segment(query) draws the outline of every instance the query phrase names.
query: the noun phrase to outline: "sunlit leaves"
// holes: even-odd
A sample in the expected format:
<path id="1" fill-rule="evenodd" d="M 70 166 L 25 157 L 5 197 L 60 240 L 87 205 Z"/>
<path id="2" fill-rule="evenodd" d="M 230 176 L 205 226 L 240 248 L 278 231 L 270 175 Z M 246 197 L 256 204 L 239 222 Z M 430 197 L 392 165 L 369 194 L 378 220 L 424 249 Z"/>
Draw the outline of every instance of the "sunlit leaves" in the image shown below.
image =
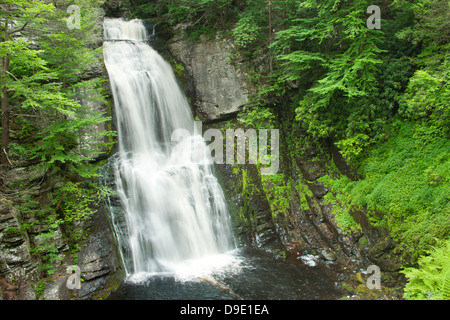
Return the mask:
<path id="1" fill-rule="evenodd" d="M 236 45 L 242 48 L 247 48 L 253 46 L 260 36 L 260 28 L 254 21 L 254 17 L 248 14 L 240 18 L 232 32 Z"/>

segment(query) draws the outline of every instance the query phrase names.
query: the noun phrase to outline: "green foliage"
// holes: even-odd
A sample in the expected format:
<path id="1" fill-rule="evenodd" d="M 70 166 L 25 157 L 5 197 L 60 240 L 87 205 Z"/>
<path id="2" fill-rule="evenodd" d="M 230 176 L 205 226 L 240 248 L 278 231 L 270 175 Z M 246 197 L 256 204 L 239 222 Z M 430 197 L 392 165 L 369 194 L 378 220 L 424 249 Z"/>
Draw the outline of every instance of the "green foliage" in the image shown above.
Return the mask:
<path id="1" fill-rule="evenodd" d="M 431 74 L 424 70 L 418 70 L 411 79 L 404 96 L 404 106 L 402 110 L 406 117 L 422 122 L 425 126 L 431 130 L 437 130 L 441 131 L 441 135 L 449 136 L 450 132 L 450 87 L 448 79 L 448 73 L 443 77 L 438 74 Z"/>
<path id="2" fill-rule="evenodd" d="M 270 109 L 262 107 L 257 106 L 248 108 L 240 113 L 239 115 L 240 120 L 244 123 L 247 128 L 262 129 L 267 129 L 274 128 L 275 124 L 274 122 L 275 118 L 274 114 L 272 113 Z"/>
<path id="3" fill-rule="evenodd" d="M 99 129 L 101 124 L 111 119 L 105 115 L 93 110 L 91 103 L 102 103 L 106 100 L 102 81 L 90 75 L 96 64 L 102 61 L 101 48 L 94 50 L 101 38 L 100 5 L 104 2 L 99 0 L 81 0 L 76 3 L 82 11 L 80 29 L 70 29 L 65 25 L 68 15 L 66 10 L 72 1 L 60 1 L 53 3 L 42 1 L 9 0 L 0 6 L 2 16 L 14 21 L 14 29 L 9 25 L 9 39 L 3 33 L 0 45 L 0 58 L 9 60 L 8 69 L 2 69 L 0 87 L 8 89 L 12 121 L 10 157 L 14 166 L 17 162 L 23 166 L 35 165 L 44 172 L 42 180 L 10 184 L 19 192 L 16 208 L 27 221 L 21 225 L 21 231 L 32 234 L 31 253 L 41 257 L 43 275 L 51 275 L 62 258 L 60 241 L 65 238 L 74 250 L 81 236 L 74 228 L 76 222 L 84 220 L 95 212 L 95 205 L 113 191 L 98 184 L 98 164 L 94 159 L 113 143 L 106 141 L 105 136 L 112 137 L 113 132 Z M 45 184 L 45 194 L 37 195 L 28 189 L 42 189 Z M 0 22 L 0 30 L 7 30 L 4 18 Z"/>
<path id="4" fill-rule="evenodd" d="M 237 48 L 254 62 L 255 78 L 260 86 L 256 100 L 263 101 L 270 107 L 290 101 L 291 106 L 296 112 L 296 118 L 309 135 L 317 141 L 331 138 L 340 150 L 345 159 L 356 165 L 365 157 L 364 152 L 380 140 L 386 137 L 385 127 L 398 112 L 404 117 L 415 120 L 420 120 L 434 131 L 439 130 L 444 134 L 448 134 L 448 103 L 448 36 L 448 30 L 444 22 L 449 19 L 446 1 L 423 0 L 413 4 L 399 0 L 389 7 L 382 5 L 382 30 L 371 30 L 366 27 L 367 14 L 365 9 L 373 3 L 364 0 L 347 2 L 304 0 L 276 1 L 248 0 L 232 32 Z M 425 66 L 427 70 L 419 70 L 414 74 L 415 65 Z"/>
<path id="5" fill-rule="evenodd" d="M 241 176 L 242 180 L 237 183 L 236 186 L 238 188 L 237 192 L 241 192 L 243 201 L 243 204 L 239 206 L 238 217 L 239 215 L 239 220 L 246 231 L 250 231 L 254 229 L 256 225 L 256 219 L 255 212 L 251 208 L 250 201 L 250 197 L 255 191 L 256 187 L 252 184 L 248 175 L 247 169 L 241 167 L 238 165 L 233 167 L 233 173 L 237 176 Z"/>
<path id="6" fill-rule="evenodd" d="M 76 84 L 86 78 L 86 73 L 89 73 L 91 68 L 102 61 L 102 48 L 93 49 L 102 39 L 102 29 L 100 12 L 100 6 L 105 0 L 80 0 L 75 3 L 80 9 L 80 29 L 75 28 L 70 29 L 66 26 L 68 14 L 66 11 L 67 7 L 73 3 L 68 0 L 62 0 L 55 4 L 57 9 L 46 13 L 46 23 L 37 25 L 36 28 L 41 29 L 42 35 L 39 44 L 43 51 L 43 57 L 47 62 L 50 69 L 57 74 L 58 81 L 62 84 L 62 89 L 68 93 L 73 90 L 71 86 Z"/>
<path id="7" fill-rule="evenodd" d="M 298 49 L 294 53 L 280 54 L 277 58 L 284 61 L 283 66 L 289 61 L 294 64 L 293 70 L 298 65 L 303 65 L 298 72 L 282 78 L 283 80 L 303 82 L 303 77 L 308 77 L 311 70 L 315 70 L 319 66 L 319 78 L 312 83 L 308 81 L 309 89 L 298 99 L 297 118 L 312 136 L 318 139 L 333 136 L 346 159 L 353 160 L 369 145 L 372 132 L 371 123 L 378 121 L 379 117 L 384 115 L 377 112 L 377 77 L 378 67 L 381 63 L 380 55 L 385 51 L 378 47 L 383 34 L 376 30 L 371 30 L 365 27 L 365 20 L 360 16 L 370 3 L 363 1 L 358 1 L 353 4 L 336 10 L 332 1 L 326 1 L 319 5 L 316 14 L 312 19 L 310 7 L 306 7 L 307 12 L 300 11 L 299 23 L 293 27 L 293 32 L 300 35 L 295 38 L 286 33 L 284 37 L 289 35 Z M 335 37 L 337 41 L 329 42 L 329 36 Z M 304 51 L 302 47 L 310 47 Z M 281 43 L 286 40 L 282 38 Z"/>
<path id="8" fill-rule="evenodd" d="M 52 275 L 56 271 L 55 266 L 58 261 L 62 260 L 62 257 L 58 253 L 58 249 L 55 244 L 55 235 L 53 231 L 42 233 L 35 237 L 35 239 L 39 244 L 32 248 L 30 251 L 31 254 L 36 254 L 42 258 L 42 262 L 38 269 L 42 271 L 48 276 Z"/>
<path id="9" fill-rule="evenodd" d="M 449 236 L 450 228 L 449 185 L 448 180 L 450 173 L 450 143 L 446 138 L 436 137 L 431 141 L 416 134 L 416 130 L 422 128 L 409 123 L 399 122 L 390 129 L 396 132 L 390 139 L 377 145 L 362 163 L 361 170 L 364 179 L 357 181 L 352 181 L 344 177 L 334 181 L 329 181 L 332 191 L 342 193 L 341 197 L 347 199 L 341 202 L 347 213 L 353 207 L 357 209 L 367 208 L 370 221 L 375 225 L 387 226 L 391 231 L 392 236 L 403 244 L 406 249 L 404 253 L 409 253 L 413 259 L 421 255 L 432 242 L 434 238 L 443 239 Z"/>
<path id="10" fill-rule="evenodd" d="M 254 19 L 251 15 L 247 14 L 247 15 L 242 16 L 236 24 L 235 28 L 231 31 L 236 45 L 241 48 L 251 48 L 259 38 L 260 31 L 260 27 L 254 23 Z"/>
<path id="11" fill-rule="evenodd" d="M 300 208 L 303 210 L 309 210 L 309 205 L 308 198 L 314 197 L 313 196 L 312 191 L 310 190 L 306 184 L 304 184 L 300 179 L 296 185 L 295 184 L 295 189 L 298 193 L 300 201 Z"/>
<path id="12" fill-rule="evenodd" d="M 343 176 L 339 179 L 326 176 L 318 179 L 332 190 L 324 198 L 333 205 L 333 214 L 338 225 L 346 232 L 361 229 L 351 215 L 352 210 L 366 211 L 372 225 L 388 227 L 403 249 L 404 257 L 408 256 L 415 262 L 436 239 L 447 239 L 450 229 L 448 199 L 450 107 L 448 62 L 450 30 L 447 22 L 449 18 L 448 2 L 440 0 L 400 1 L 379 4 L 382 13 L 381 30 L 371 30 L 366 27 L 368 1 L 319 1 L 311 0 L 269 1 L 249 0 L 240 6 L 241 13 L 232 31 L 237 49 L 250 61 L 251 74 L 259 90 L 254 98 L 254 106 L 242 114 L 243 123 L 253 126 L 276 122 L 269 115 L 283 113 L 284 105 L 295 111 L 295 121 L 283 119 L 305 135 L 302 141 L 283 126 L 290 152 L 302 155 L 305 145 L 314 140 L 316 144 L 335 143 L 344 159 L 363 176 L 359 181 L 353 181 Z M 295 187 L 302 200 L 308 190 L 299 181 Z"/>
<path id="13" fill-rule="evenodd" d="M 9 236 L 13 236 L 20 235 L 20 233 L 21 233 L 19 229 L 14 227 L 11 227 L 6 230 L 6 234 Z"/>
<path id="14" fill-rule="evenodd" d="M 417 268 L 404 268 L 401 272 L 405 274 L 408 279 L 408 283 L 405 285 L 404 294 L 405 299 L 414 300 L 450 300 L 450 239 L 436 246 L 419 259 Z"/>
<path id="15" fill-rule="evenodd" d="M 46 286 L 45 282 L 43 282 L 42 280 L 38 282 L 35 288 L 35 294 L 37 299 L 40 299 L 44 291 Z"/>
<path id="16" fill-rule="evenodd" d="M 346 188 L 351 180 L 344 176 L 339 179 L 332 179 L 329 175 L 325 175 L 317 180 L 322 183 L 327 187 L 331 189 L 331 192 L 328 192 L 324 197 L 325 202 L 332 205 L 332 212 L 334 220 L 339 228 L 340 228 L 344 234 L 348 234 L 355 231 L 361 231 L 361 226 L 357 224 L 350 213 L 352 206 L 352 199 L 348 195 L 348 191 Z"/>
<path id="17" fill-rule="evenodd" d="M 290 208 L 290 191 L 291 187 L 289 181 L 286 182 L 286 177 L 282 174 L 277 174 L 273 175 L 261 175 L 261 179 L 262 185 L 268 200 L 271 210 L 273 218 L 278 220 L 288 216 Z"/>
<path id="18" fill-rule="evenodd" d="M 132 10 L 134 16 L 145 19 L 151 17 L 157 20 L 167 22 L 171 24 L 175 24 L 182 23 L 191 40 L 198 40 L 202 34 L 214 34 L 216 30 L 224 29 L 233 17 L 233 11 L 232 0 L 159 0 L 150 2 L 148 1 L 141 0 L 135 1 L 128 4 Z"/>
<path id="19" fill-rule="evenodd" d="M 2 5 L 0 8 L 0 16 L 7 20 L 11 21 L 14 20 L 20 23 L 41 22 L 45 21 L 45 17 L 42 17 L 42 13 L 48 12 L 53 10 L 54 8 L 53 4 L 48 1 L 34 0 L 2 0 Z M 19 24 L 20 28 L 23 25 Z M 4 24 L 4 21 L 1 22 Z"/>
<path id="20" fill-rule="evenodd" d="M 420 0 L 409 3 L 403 0 L 395 5 L 407 8 L 413 14 L 415 23 L 406 26 L 397 32 L 397 38 L 406 40 L 414 45 L 420 46 L 421 52 L 414 61 L 422 67 L 428 67 L 434 70 L 446 70 L 441 68 L 444 60 L 448 60 L 448 54 L 450 31 L 448 24 L 450 13 L 447 1 L 441 0 Z"/>
<path id="21" fill-rule="evenodd" d="M 397 37 L 420 47 L 421 52 L 412 60 L 419 68 L 410 79 L 407 89 L 403 98 L 401 112 L 406 117 L 416 121 L 420 121 L 423 126 L 443 136 L 449 137 L 450 119 L 449 108 L 450 102 L 449 71 L 450 45 L 448 40 L 450 36 L 450 29 L 447 22 L 450 17 L 450 12 L 447 1 L 437 0 L 421 0 L 410 4 L 411 10 L 414 14 L 417 22 L 413 26 L 409 26 L 397 32 Z"/>

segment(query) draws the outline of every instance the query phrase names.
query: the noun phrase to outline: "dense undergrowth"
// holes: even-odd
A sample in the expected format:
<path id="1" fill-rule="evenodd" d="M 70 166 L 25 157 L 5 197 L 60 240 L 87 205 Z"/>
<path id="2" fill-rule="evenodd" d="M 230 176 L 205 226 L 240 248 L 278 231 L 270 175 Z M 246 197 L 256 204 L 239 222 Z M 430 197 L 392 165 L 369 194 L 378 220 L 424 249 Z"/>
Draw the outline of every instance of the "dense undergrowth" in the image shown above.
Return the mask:
<path id="1" fill-rule="evenodd" d="M 349 209 L 353 206 L 357 208 L 367 208 L 367 213 L 373 225 L 381 225 L 389 227 L 394 238 L 399 240 L 405 245 L 405 249 L 415 258 L 426 250 L 437 239 L 447 239 L 450 231 L 449 208 L 449 188 L 448 179 L 450 167 L 449 157 L 450 143 L 448 139 L 438 137 L 430 141 L 418 135 L 413 123 L 398 122 L 393 126 L 391 136 L 387 141 L 380 142 L 368 153 L 368 157 L 361 162 L 360 173 L 364 178 L 360 180 L 353 181 L 344 176 L 339 179 L 334 179 L 327 176 L 320 179 L 334 191 L 346 196 L 339 200 L 345 203 L 345 208 Z M 350 229 L 355 226 L 348 211 L 338 213 L 338 221 L 342 221 L 343 227 Z"/>

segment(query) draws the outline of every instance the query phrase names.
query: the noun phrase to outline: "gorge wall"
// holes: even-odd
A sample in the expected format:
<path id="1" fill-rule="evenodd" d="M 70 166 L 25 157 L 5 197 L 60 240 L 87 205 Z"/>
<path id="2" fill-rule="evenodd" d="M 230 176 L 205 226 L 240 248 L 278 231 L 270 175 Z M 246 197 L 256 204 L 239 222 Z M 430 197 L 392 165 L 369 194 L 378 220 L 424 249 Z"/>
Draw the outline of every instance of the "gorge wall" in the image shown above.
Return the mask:
<path id="1" fill-rule="evenodd" d="M 174 30 L 176 35 L 170 42 L 168 47 L 175 59 L 181 62 L 184 67 L 185 78 L 192 80 L 192 84 L 193 90 L 192 95 L 193 99 L 192 103 L 196 114 L 201 120 L 222 120 L 241 111 L 248 102 L 251 85 L 243 63 L 235 62 L 231 59 L 234 49 L 233 43 L 226 39 L 218 36 L 213 40 L 207 41 L 203 38 L 194 44 L 184 41 L 182 27 L 180 26 Z"/>
<path id="2" fill-rule="evenodd" d="M 13 205 L 12 201 L 2 197 L 0 208 L 0 298 L 6 300 L 24 299 L 28 300 L 41 299 L 51 300 L 70 299 L 89 299 L 106 297 L 120 282 L 124 275 L 123 269 L 107 214 L 103 206 L 99 206 L 96 213 L 85 221 L 76 224 L 73 231 L 82 234 L 82 239 L 78 245 L 76 253 L 69 248 L 69 239 L 65 236 L 65 231 L 60 228 L 51 238 L 52 245 L 47 250 L 57 249 L 58 256 L 53 263 L 54 272 L 48 277 L 43 278 L 42 261 L 41 257 L 48 251 L 36 252 L 34 248 L 45 241 L 40 234 L 47 232 L 45 225 L 39 224 L 33 216 L 17 210 Z M 21 183 L 28 188 L 25 195 L 44 200 L 51 187 L 52 173 L 34 166 L 23 168 L 15 168 L 11 178 L 14 183 Z M 69 290 L 66 285 L 69 275 L 66 268 L 74 265 L 79 266 L 81 273 L 82 284 L 80 290 Z M 37 185 L 36 181 L 41 181 L 42 185 Z"/>

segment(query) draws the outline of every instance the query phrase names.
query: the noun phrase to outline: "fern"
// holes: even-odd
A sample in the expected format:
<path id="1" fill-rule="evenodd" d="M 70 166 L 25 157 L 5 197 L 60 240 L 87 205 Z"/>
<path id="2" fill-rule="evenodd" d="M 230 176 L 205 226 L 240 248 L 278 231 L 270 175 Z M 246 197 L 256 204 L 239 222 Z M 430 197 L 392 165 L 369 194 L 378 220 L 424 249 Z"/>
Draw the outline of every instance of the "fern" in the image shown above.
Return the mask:
<path id="1" fill-rule="evenodd" d="M 435 247 L 433 250 L 429 251 L 429 255 L 423 256 L 419 259 L 419 268 L 406 268 L 400 272 L 404 273 L 409 280 L 405 287 L 404 297 L 407 299 L 416 300 L 450 300 L 450 260 L 448 259 L 450 255 L 450 240 L 447 240 L 443 245 Z"/>
<path id="2" fill-rule="evenodd" d="M 443 271 L 443 278 L 442 285 L 440 291 L 441 291 L 442 299 L 446 300 L 450 300 L 450 268 L 447 267 L 447 269 Z"/>

